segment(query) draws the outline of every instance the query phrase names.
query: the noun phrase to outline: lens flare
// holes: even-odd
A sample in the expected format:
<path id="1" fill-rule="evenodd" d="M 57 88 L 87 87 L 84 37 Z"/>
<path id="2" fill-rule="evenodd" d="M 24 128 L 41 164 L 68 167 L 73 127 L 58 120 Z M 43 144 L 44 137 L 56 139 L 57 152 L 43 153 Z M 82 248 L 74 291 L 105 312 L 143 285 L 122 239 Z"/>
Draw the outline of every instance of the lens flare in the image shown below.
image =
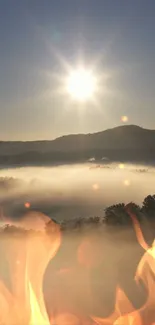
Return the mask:
<path id="1" fill-rule="evenodd" d="M 92 187 L 94 191 L 98 191 L 100 188 L 99 184 L 96 183 L 95 185 L 94 183 Z"/>
<path id="2" fill-rule="evenodd" d="M 27 202 L 24 204 L 25 208 L 29 209 L 31 206 L 32 205 L 28 202 Z"/>
<path id="3" fill-rule="evenodd" d="M 126 179 L 127 180 L 123 180 L 125 181 L 123 182 L 125 186 L 128 186 L 126 187 L 130 186 L 131 183 L 130 180 Z"/>
<path id="4" fill-rule="evenodd" d="M 93 97 L 94 94 L 96 90 L 96 79 L 92 73 L 93 72 L 88 71 L 84 69 L 78 69 L 80 70 L 72 71 L 70 74 L 67 80 L 67 91 L 70 95 L 73 98 L 79 101 L 85 101 Z"/>
<path id="5" fill-rule="evenodd" d="M 124 169 L 125 167 L 126 166 L 122 163 L 120 164 L 119 165 L 119 169 Z"/>
<path id="6" fill-rule="evenodd" d="M 122 116 L 121 119 L 121 121 L 125 123 L 128 122 L 128 116 Z"/>

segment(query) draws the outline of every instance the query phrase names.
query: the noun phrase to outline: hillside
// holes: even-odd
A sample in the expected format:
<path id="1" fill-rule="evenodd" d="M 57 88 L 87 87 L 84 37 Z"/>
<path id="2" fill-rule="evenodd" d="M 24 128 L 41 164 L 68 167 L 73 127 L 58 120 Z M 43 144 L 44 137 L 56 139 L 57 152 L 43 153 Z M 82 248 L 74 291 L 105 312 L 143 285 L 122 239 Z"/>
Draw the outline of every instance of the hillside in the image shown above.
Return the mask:
<path id="1" fill-rule="evenodd" d="M 142 162 L 155 162 L 155 130 L 149 130 L 133 125 L 126 125 L 117 127 L 93 134 L 85 134 L 69 135 L 57 138 L 57 139 L 49 141 L 16 142 L 0 142 L 0 164 L 45 164 L 67 162 L 73 162 L 84 161 L 94 156 L 98 160 L 99 160 L 106 156 L 111 160 Z"/>

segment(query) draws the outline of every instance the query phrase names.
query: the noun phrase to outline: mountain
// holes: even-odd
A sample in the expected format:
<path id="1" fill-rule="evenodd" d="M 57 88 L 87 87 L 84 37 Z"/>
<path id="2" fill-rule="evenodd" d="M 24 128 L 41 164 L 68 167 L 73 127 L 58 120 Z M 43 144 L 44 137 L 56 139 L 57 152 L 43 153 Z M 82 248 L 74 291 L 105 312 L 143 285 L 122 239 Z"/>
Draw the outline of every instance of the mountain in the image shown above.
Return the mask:
<path id="1" fill-rule="evenodd" d="M 150 130 L 134 125 L 126 125 L 124 126 L 120 126 L 100 132 L 91 134 L 82 134 L 62 136 L 54 140 L 49 141 L 7 142 L 0 142 L 0 165 L 9 164 L 47 164 L 69 162 L 82 162 L 94 157 L 98 160 L 100 160 L 104 157 L 108 157 L 110 161 L 123 161 L 136 162 L 155 163 L 155 130 Z"/>

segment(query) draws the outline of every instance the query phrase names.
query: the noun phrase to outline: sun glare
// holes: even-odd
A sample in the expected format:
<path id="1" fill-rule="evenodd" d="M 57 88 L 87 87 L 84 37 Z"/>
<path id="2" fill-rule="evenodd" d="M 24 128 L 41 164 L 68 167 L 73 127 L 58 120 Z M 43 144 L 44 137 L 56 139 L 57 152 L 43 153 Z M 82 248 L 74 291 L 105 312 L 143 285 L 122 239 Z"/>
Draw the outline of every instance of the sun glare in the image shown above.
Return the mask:
<path id="1" fill-rule="evenodd" d="M 94 94 L 96 90 L 96 80 L 94 76 L 91 72 L 84 69 L 81 69 L 73 71 L 69 74 L 67 81 L 67 91 L 70 95 L 70 96 L 79 101 L 86 101 L 90 99 Z"/>

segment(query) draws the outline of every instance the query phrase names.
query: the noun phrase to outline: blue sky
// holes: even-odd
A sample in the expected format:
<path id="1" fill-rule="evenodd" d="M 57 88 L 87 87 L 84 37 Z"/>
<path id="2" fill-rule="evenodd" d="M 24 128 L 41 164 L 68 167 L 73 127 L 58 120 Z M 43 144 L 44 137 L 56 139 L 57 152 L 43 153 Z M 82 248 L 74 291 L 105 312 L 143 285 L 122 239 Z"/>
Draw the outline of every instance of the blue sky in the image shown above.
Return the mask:
<path id="1" fill-rule="evenodd" d="M 155 128 L 155 0 L 149 0 L 65 0 L 0 0 L 0 140 L 12 140 L 51 139 L 63 134 L 93 132 L 120 125 L 122 115 L 127 115 L 129 119 L 129 124 L 137 124 L 147 128 Z M 62 96 L 56 91 L 59 87 L 59 75 L 67 75 L 62 61 L 69 63 L 74 68 L 77 64 L 80 57 L 86 66 L 95 66 L 96 74 L 109 75 L 106 86 L 107 92 L 103 90 L 96 99 L 97 104 L 89 102 L 85 106 L 71 102 L 67 96 Z"/>

